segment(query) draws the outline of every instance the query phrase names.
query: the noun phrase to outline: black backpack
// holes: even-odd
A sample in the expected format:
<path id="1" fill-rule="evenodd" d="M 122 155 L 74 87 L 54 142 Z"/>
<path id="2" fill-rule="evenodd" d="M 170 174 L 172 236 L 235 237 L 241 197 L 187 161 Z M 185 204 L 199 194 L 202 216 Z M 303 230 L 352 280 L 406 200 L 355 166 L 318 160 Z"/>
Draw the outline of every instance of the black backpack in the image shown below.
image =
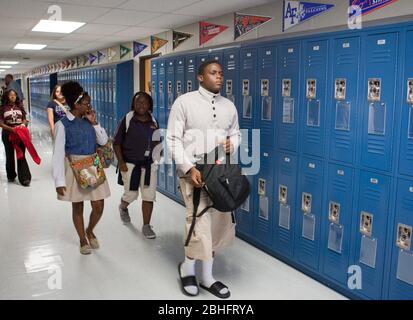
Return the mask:
<path id="1" fill-rule="evenodd" d="M 202 179 L 204 184 L 202 188 L 194 188 L 193 195 L 193 217 L 191 225 L 185 245 L 188 245 L 195 226 L 196 217 L 201 217 L 206 211 L 212 208 L 224 213 L 228 212 L 232 213 L 237 209 L 246 201 L 250 193 L 250 185 L 248 180 L 242 173 L 241 167 L 237 164 L 231 163 L 231 159 L 230 155 L 225 153 L 221 146 L 216 148 L 210 154 L 205 154 L 201 160 L 196 164 L 196 168 L 201 172 Z M 202 189 L 206 191 L 212 203 L 211 205 L 206 207 L 198 214 L 197 213 L 200 201 L 200 195 Z"/>

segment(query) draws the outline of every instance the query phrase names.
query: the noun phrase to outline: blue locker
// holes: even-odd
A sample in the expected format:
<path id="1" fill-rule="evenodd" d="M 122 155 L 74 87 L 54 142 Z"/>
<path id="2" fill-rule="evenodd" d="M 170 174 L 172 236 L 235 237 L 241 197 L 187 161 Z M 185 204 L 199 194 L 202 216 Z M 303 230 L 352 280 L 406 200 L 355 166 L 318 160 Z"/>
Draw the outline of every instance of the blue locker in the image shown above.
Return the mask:
<path id="1" fill-rule="evenodd" d="M 359 113 L 358 100 L 359 76 L 360 66 L 360 37 L 353 37 L 351 38 L 345 38 L 335 39 L 333 45 L 333 84 L 334 92 L 332 99 L 330 110 L 330 159 L 351 164 L 355 163 L 357 117 Z"/>
<path id="2" fill-rule="evenodd" d="M 158 70 L 158 61 L 154 59 L 151 62 L 151 96 L 153 100 L 153 115 L 158 122 L 158 120 Z"/>
<path id="3" fill-rule="evenodd" d="M 329 56 L 329 44 L 328 40 L 316 40 L 305 42 L 304 48 L 304 53 L 305 57 L 304 62 L 305 63 L 304 70 L 304 102 L 303 107 L 301 139 L 302 143 L 302 152 L 305 154 L 323 157 L 326 149 L 325 134 L 326 122 L 325 124 L 326 106 L 326 98 L 327 76 Z"/>
<path id="4" fill-rule="evenodd" d="M 272 238 L 274 211 L 274 203 L 273 199 L 274 195 L 274 172 L 275 152 L 273 148 L 269 147 L 261 147 L 260 167 L 260 171 L 255 178 L 255 187 L 251 189 L 255 192 L 254 199 L 255 200 L 254 207 L 254 228 L 253 230 L 254 238 L 265 245 L 270 246 Z"/>
<path id="5" fill-rule="evenodd" d="M 320 246 L 320 230 L 322 215 L 323 192 L 324 170 L 324 165 L 322 161 L 304 156 L 301 160 L 299 175 L 296 215 L 297 219 L 296 228 L 296 254 L 298 261 L 309 268 L 317 271 L 319 266 Z"/>
<path id="6" fill-rule="evenodd" d="M 158 114 L 160 128 L 166 128 L 167 123 L 166 122 L 165 105 L 166 105 L 165 101 L 166 89 L 167 84 L 166 83 L 166 61 L 164 60 L 158 60 L 158 83 L 159 83 L 158 87 L 159 91 L 158 100 L 159 105 Z"/>
<path id="7" fill-rule="evenodd" d="M 238 233 L 244 236 L 250 237 L 252 236 L 252 232 L 254 208 L 254 194 L 252 191 L 247 199 L 244 203 L 240 208 L 236 210 L 236 228 Z M 247 177 L 251 187 L 251 190 L 254 190 L 254 176 L 245 176 Z"/>
<path id="8" fill-rule="evenodd" d="M 389 210 L 389 200 L 391 189 L 391 178 L 385 175 L 381 175 L 366 171 L 361 171 L 360 174 L 359 186 L 360 186 L 357 211 L 354 218 L 353 226 L 355 233 L 355 242 L 356 246 L 354 260 L 354 264 L 360 266 L 362 273 L 362 288 L 359 292 L 366 297 L 372 299 L 380 299 L 382 290 L 386 241 L 386 233 Z"/>
<path id="9" fill-rule="evenodd" d="M 363 106 L 364 113 L 362 129 L 361 164 L 364 166 L 385 171 L 391 171 L 392 167 L 393 133 L 393 126 L 396 82 L 398 45 L 398 33 L 389 33 L 387 34 L 379 34 L 369 35 L 365 40 L 365 52 L 366 74 L 364 84 L 365 88 L 361 106 Z"/>
<path id="10" fill-rule="evenodd" d="M 350 266 L 352 225 L 351 222 L 353 209 L 354 179 L 355 172 L 353 168 L 340 165 L 331 164 L 328 169 L 327 186 L 327 196 L 325 206 L 325 213 L 323 214 L 322 231 L 322 255 L 323 257 L 322 270 L 325 276 L 337 281 L 342 286 L 347 287 L 348 267 Z"/>
<path id="11" fill-rule="evenodd" d="M 256 48 L 245 48 L 240 50 L 240 61 L 241 65 L 240 80 L 240 103 L 242 107 L 241 117 L 239 119 L 240 128 L 243 129 L 251 130 L 255 128 L 254 118 L 255 112 L 256 100 L 258 96 L 256 92 L 256 81 L 257 59 L 257 52 Z M 246 146 L 251 146 L 251 140 L 249 140 L 252 134 L 249 134 L 248 140 L 243 139 L 242 143 Z"/>
<path id="12" fill-rule="evenodd" d="M 166 60 L 158 60 L 158 84 L 159 82 L 158 88 L 159 92 L 158 99 L 159 104 L 158 113 L 158 118 L 159 124 L 161 129 L 165 129 L 167 125 L 165 117 L 166 116 L 165 111 L 165 106 L 166 84 Z M 166 164 L 159 164 L 158 171 L 158 186 L 162 191 L 166 191 Z M 164 152 L 166 152 L 168 148 L 164 148 Z"/>
<path id="13" fill-rule="evenodd" d="M 300 61 L 301 49 L 300 42 L 291 42 L 293 43 L 281 44 L 279 47 L 277 75 L 277 100 L 278 102 L 276 110 L 276 139 L 278 148 L 285 150 L 296 152 L 298 151 L 298 134 L 300 90 Z"/>
<path id="14" fill-rule="evenodd" d="M 238 111 L 238 115 L 240 118 L 239 101 L 238 91 L 239 87 L 238 78 L 239 68 L 240 70 L 239 61 L 239 49 L 229 49 L 224 51 L 223 56 L 222 65 L 224 74 L 224 78 L 225 84 L 223 90 L 223 95 L 234 103 Z"/>
<path id="15" fill-rule="evenodd" d="M 290 153 L 280 152 L 278 155 L 276 164 L 277 166 L 277 176 L 276 178 L 277 184 L 274 189 L 275 216 L 274 223 L 275 228 L 273 249 L 284 256 L 291 258 L 294 256 L 294 229 L 295 223 L 296 201 L 295 201 L 297 186 L 297 177 L 298 159 L 296 155 Z M 301 217 L 300 213 L 297 217 Z"/>
<path id="16" fill-rule="evenodd" d="M 413 98 L 413 31 L 407 32 L 406 51 L 406 61 L 404 66 L 405 74 L 403 81 L 405 81 L 406 89 L 403 94 L 402 115 L 402 119 L 400 143 L 399 168 L 399 173 L 402 174 L 412 176 L 413 174 Z"/>
<path id="17" fill-rule="evenodd" d="M 222 63 L 223 59 L 223 52 L 221 50 L 217 50 L 215 51 L 214 51 L 209 54 L 209 58 L 210 60 L 214 60 L 218 62 Z"/>
<path id="18" fill-rule="evenodd" d="M 196 63 L 196 59 L 195 56 L 187 56 L 185 59 L 185 68 L 186 72 L 185 77 L 186 83 L 184 89 L 185 87 L 185 93 L 193 91 L 196 89 L 197 77 Z"/>
<path id="19" fill-rule="evenodd" d="M 198 53 L 196 57 L 196 64 L 195 71 L 196 75 L 197 75 L 200 65 L 205 62 L 209 60 L 209 54 L 207 53 Z M 195 84 L 194 89 L 198 90 L 199 86 L 199 81 L 196 81 Z"/>
<path id="20" fill-rule="evenodd" d="M 277 52 L 275 46 L 266 46 L 258 49 L 258 84 L 257 92 L 259 92 L 259 100 L 254 117 L 257 119 L 257 126 L 261 131 L 261 144 L 268 146 L 275 146 L 275 125 L 274 120 L 276 92 L 276 60 Z"/>
<path id="21" fill-rule="evenodd" d="M 170 110 L 175 100 L 175 62 L 172 58 L 171 60 L 166 60 L 166 67 L 167 65 L 166 74 L 166 84 L 167 82 L 166 101 L 167 103 L 165 111 L 166 111 L 166 125 L 168 122 Z M 174 168 L 173 164 L 166 164 L 166 189 L 170 195 L 175 195 L 175 188 L 176 190 L 175 182 L 176 178 L 175 177 Z M 167 149 L 165 150 L 166 160 L 169 157 Z"/>
<path id="22" fill-rule="evenodd" d="M 397 195 L 395 223 L 389 223 L 389 241 L 392 249 L 390 277 L 388 298 L 396 300 L 413 300 L 413 256 L 412 239 L 413 217 L 413 181 L 401 179 L 398 182 Z"/>

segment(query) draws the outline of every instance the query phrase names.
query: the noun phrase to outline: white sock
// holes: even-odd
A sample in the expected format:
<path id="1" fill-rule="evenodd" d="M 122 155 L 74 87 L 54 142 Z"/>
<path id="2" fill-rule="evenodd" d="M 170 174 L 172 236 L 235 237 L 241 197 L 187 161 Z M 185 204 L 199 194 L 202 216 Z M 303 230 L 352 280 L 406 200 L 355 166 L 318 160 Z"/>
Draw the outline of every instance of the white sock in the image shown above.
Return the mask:
<path id="1" fill-rule="evenodd" d="M 193 276 L 195 276 L 195 264 L 196 260 L 185 257 L 185 261 L 181 264 L 180 272 L 182 277 Z M 185 289 L 187 292 L 194 295 L 198 293 L 198 288 L 195 286 L 186 286 Z"/>
<path id="2" fill-rule="evenodd" d="M 213 277 L 212 272 L 213 267 L 213 263 L 214 259 L 207 261 L 202 261 L 202 284 L 208 288 L 212 286 L 216 281 Z M 224 294 L 228 292 L 228 289 L 225 288 L 220 291 L 221 294 Z"/>

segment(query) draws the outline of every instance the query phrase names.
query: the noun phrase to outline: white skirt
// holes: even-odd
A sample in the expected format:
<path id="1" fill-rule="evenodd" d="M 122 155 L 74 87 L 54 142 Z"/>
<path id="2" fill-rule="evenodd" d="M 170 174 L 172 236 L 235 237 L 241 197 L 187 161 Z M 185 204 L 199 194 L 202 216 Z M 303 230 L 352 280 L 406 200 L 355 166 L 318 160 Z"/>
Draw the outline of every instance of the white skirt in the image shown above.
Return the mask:
<path id="1" fill-rule="evenodd" d="M 58 200 L 71 202 L 74 203 L 86 201 L 96 201 L 105 199 L 111 196 L 109 186 L 107 180 L 96 188 L 92 188 L 82 189 L 76 180 L 69 162 L 69 160 L 65 157 L 65 169 L 66 191 L 64 196 L 57 195 Z M 71 158 L 75 161 L 88 157 L 90 156 L 78 156 L 72 155 Z"/>

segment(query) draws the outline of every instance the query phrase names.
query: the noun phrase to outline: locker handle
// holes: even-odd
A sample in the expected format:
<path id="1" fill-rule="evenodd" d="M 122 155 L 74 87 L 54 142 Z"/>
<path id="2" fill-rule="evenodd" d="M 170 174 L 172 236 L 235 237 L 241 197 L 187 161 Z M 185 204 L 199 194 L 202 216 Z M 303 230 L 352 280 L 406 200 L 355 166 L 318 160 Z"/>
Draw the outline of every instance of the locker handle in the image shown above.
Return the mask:
<path id="1" fill-rule="evenodd" d="M 375 178 L 371 178 L 370 181 L 372 184 L 378 184 L 379 182 L 379 180 Z"/>

